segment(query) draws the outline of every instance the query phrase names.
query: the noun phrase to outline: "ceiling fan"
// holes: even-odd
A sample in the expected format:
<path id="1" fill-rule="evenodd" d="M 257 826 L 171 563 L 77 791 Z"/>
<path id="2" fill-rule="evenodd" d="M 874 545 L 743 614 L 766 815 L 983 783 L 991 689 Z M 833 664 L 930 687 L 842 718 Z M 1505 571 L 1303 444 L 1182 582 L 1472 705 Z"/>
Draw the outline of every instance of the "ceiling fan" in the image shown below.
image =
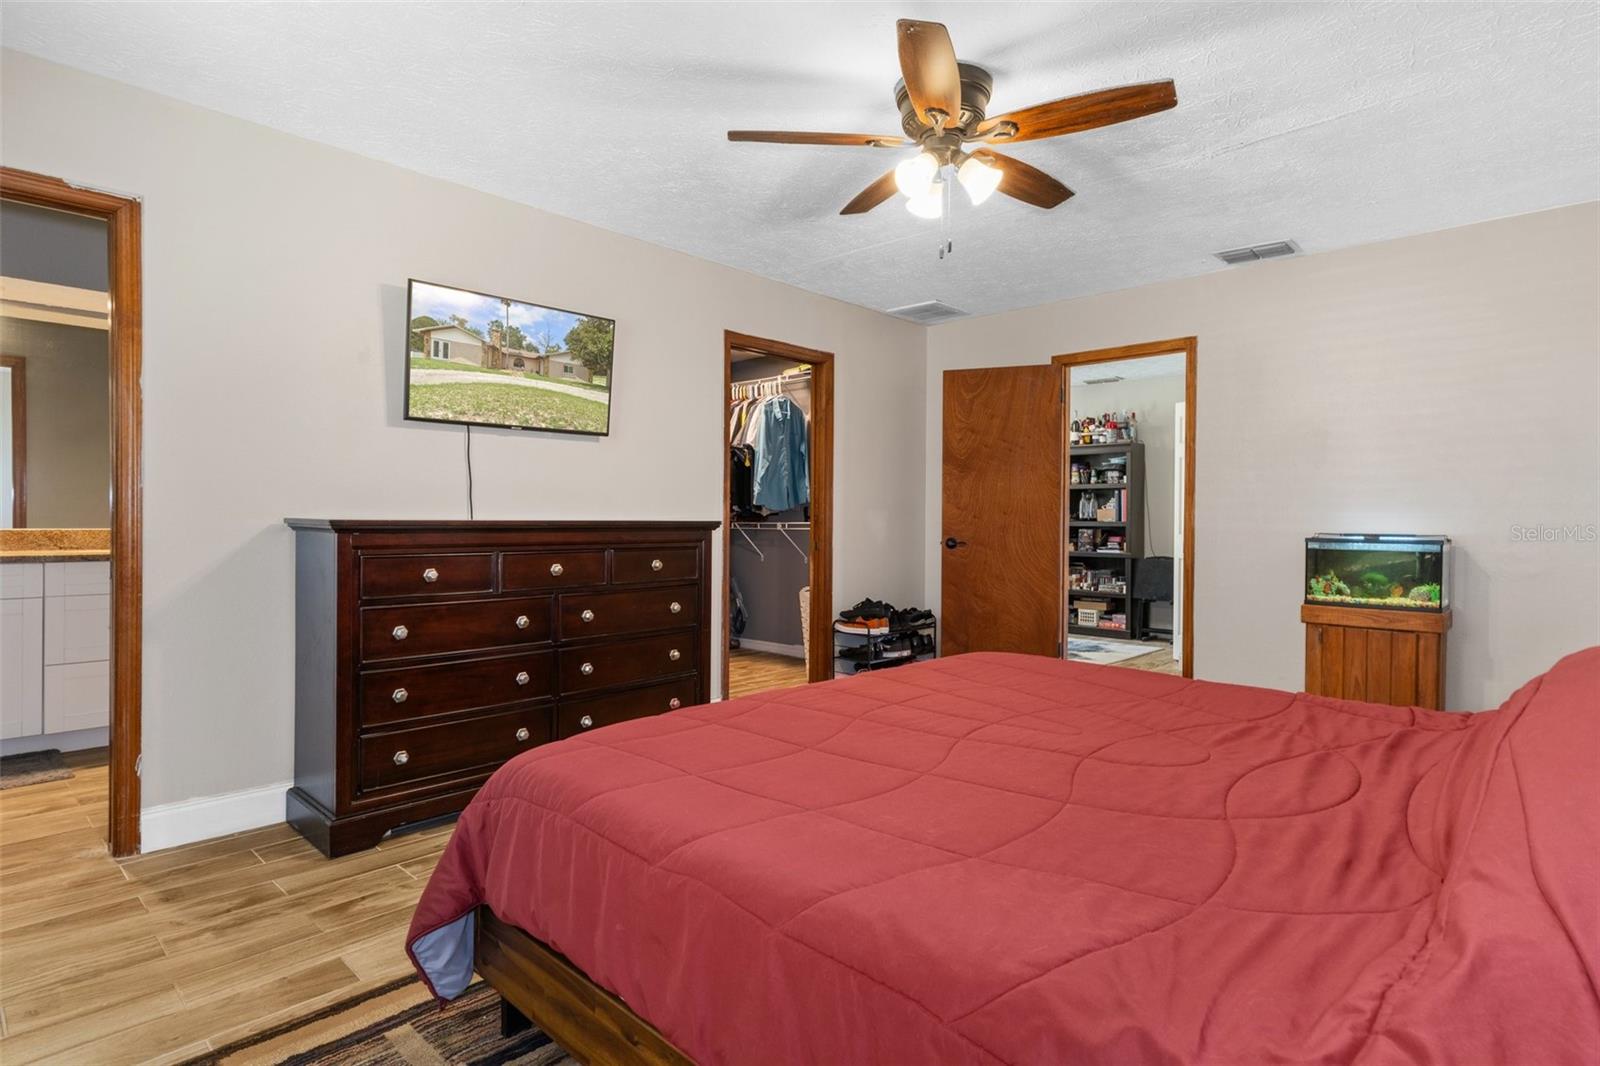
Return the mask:
<path id="1" fill-rule="evenodd" d="M 944 215 L 950 182 L 945 175 L 950 167 L 974 204 L 980 204 L 996 191 L 1047 210 L 1063 202 L 1074 193 L 1047 173 L 986 146 L 1047 138 L 1110 125 L 1169 109 L 1176 105 L 1175 85 L 1169 80 L 1137 84 L 1078 95 L 987 118 L 986 112 L 994 80 L 989 72 L 976 64 L 958 61 L 945 25 L 934 22 L 901 19 L 897 24 L 901 78 L 894 90 L 905 136 L 837 133 L 736 130 L 728 132 L 729 141 L 890 148 L 919 146 L 922 150 L 876 180 L 842 208 L 841 214 L 862 214 L 888 200 L 897 189 L 907 197 L 907 209 L 919 217 L 937 219 Z"/>

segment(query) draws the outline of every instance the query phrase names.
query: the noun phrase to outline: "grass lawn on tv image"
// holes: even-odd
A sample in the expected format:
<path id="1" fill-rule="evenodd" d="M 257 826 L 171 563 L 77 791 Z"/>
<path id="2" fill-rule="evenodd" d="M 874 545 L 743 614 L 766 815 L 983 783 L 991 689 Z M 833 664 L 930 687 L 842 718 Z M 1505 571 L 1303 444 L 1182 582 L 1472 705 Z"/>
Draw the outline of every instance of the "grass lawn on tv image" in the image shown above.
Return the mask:
<path id="1" fill-rule="evenodd" d="M 460 377 L 482 378 L 410 384 L 408 389 L 410 418 L 437 419 L 530 428 L 603 433 L 607 432 L 608 406 L 605 387 L 566 381 L 546 388 L 544 376 L 443 363 Z M 440 368 L 439 361 L 413 356 L 412 365 L 419 368 Z M 583 392 L 591 392 L 606 399 L 592 399 Z"/>

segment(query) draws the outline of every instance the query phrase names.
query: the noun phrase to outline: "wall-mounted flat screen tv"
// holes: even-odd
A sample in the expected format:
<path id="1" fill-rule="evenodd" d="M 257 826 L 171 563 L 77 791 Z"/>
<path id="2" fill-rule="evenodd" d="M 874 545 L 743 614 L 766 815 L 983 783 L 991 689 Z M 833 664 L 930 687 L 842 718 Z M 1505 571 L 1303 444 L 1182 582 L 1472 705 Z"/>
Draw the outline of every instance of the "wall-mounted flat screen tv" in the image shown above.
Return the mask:
<path id="1" fill-rule="evenodd" d="M 609 434 L 615 324 L 613 320 L 412 279 L 408 291 L 408 355 L 405 417 L 410 420 L 597 435 Z"/>

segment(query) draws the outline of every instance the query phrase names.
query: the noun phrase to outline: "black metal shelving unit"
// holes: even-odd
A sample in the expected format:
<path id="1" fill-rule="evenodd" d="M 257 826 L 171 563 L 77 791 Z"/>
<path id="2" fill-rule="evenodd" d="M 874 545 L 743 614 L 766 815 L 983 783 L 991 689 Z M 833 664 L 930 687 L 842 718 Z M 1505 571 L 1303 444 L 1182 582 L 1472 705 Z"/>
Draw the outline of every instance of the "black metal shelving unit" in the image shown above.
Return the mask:
<path id="1" fill-rule="evenodd" d="M 1067 508 L 1068 570 L 1078 564 L 1087 569 L 1113 571 L 1120 578 L 1121 592 L 1067 587 L 1068 633 L 1083 636 L 1115 636 L 1139 640 L 1137 613 L 1132 594 L 1135 560 L 1143 557 L 1145 474 L 1142 442 L 1134 441 L 1109 444 L 1069 446 L 1069 464 L 1088 467 L 1091 477 L 1104 477 L 1110 470 L 1119 473 L 1121 481 L 1090 480 L 1069 483 Z M 1102 600 L 1118 605 L 1128 624 L 1123 628 L 1078 625 L 1076 600 Z M 1083 519 L 1077 518 L 1079 501 L 1084 494 L 1093 494 L 1102 501 L 1116 490 L 1126 494 L 1119 520 Z M 1115 552 L 1079 549 L 1080 531 L 1088 531 L 1097 544 L 1113 533 L 1123 536 L 1122 551 Z"/>

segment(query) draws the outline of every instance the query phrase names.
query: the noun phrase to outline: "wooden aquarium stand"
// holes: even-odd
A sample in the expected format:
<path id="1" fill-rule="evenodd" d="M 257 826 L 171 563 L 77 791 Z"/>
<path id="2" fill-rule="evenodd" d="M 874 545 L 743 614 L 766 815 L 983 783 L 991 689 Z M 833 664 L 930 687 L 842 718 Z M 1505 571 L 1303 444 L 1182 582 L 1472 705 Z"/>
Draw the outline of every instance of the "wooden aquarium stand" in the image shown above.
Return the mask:
<path id="1" fill-rule="evenodd" d="M 1446 635 L 1452 620 L 1451 611 L 1434 612 L 1375 609 L 1302 604 L 1301 617 L 1306 626 L 1305 691 L 1314 695 L 1443 710 L 1445 698 Z"/>

